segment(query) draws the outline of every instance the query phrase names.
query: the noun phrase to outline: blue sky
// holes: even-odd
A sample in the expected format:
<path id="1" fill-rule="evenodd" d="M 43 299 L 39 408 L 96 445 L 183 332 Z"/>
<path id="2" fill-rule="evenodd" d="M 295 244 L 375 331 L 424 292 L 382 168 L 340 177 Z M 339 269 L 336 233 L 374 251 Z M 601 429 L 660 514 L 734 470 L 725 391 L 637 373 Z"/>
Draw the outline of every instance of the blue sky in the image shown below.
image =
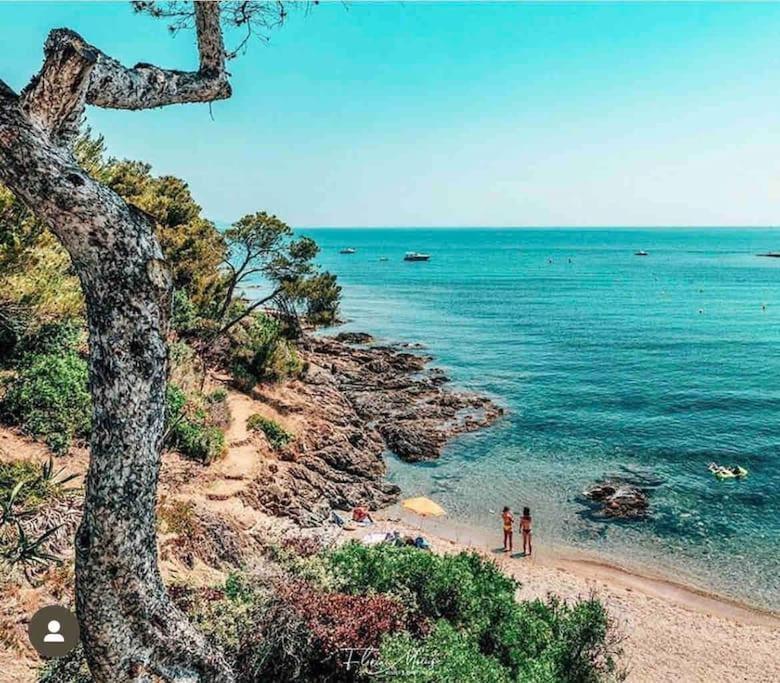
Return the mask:
<path id="1" fill-rule="evenodd" d="M 638 3 L 545 4 L 473 3 L 365 3 L 325 4 L 292 16 L 267 45 L 253 43 L 246 54 L 230 64 L 234 98 L 208 106 L 190 105 L 143 112 L 89 110 L 89 124 L 105 136 L 112 154 L 152 162 L 155 171 L 184 177 L 209 217 L 228 222 L 249 211 L 268 209 L 295 226 L 440 226 L 764 225 L 780 223 L 780 4 Z M 44 39 L 50 27 L 67 26 L 126 64 L 144 61 L 178 69 L 197 65 L 193 33 L 170 37 L 163 22 L 133 14 L 128 3 L 60 3 L 0 3 L 0 78 L 19 90 L 40 65 Z"/>

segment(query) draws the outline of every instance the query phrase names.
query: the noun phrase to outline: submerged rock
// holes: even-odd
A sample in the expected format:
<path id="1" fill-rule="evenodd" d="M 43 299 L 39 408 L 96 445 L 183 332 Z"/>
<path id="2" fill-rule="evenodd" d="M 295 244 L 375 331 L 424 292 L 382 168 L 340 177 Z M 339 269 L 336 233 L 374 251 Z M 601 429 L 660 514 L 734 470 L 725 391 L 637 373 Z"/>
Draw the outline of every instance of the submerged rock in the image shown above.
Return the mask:
<path id="1" fill-rule="evenodd" d="M 608 518 L 641 519 L 647 516 L 649 509 L 649 499 L 647 493 L 642 489 L 630 483 L 612 480 L 608 480 L 591 485 L 583 494 L 587 499 L 600 505 L 599 511 L 601 515 Z"/>
<path id="2" fill-rule="evenodd" d="M 373 343 L 374 339 L 373 336 L 364 332 L 342 332 L 334 336 L 336 340 L 343 343 L 360 345 Z"/>

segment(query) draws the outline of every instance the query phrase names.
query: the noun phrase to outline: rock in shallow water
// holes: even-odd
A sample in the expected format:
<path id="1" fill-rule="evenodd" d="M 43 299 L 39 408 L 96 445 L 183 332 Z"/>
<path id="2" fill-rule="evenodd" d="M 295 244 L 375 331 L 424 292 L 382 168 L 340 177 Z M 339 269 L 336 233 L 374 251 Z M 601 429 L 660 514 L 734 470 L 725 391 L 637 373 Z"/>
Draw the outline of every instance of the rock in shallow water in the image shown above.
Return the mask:
<path id="1" fill-rule="evenodd" d="M 340 342 L 350 344 L 355 344 L 359 345 L 372 343 L 374 340 L 373 336 L 364 332 L 341 332 L 335 336 L 335 339 Z"/>
<path id="2" fill-rule="evenodd" d="M 635 485 L 625 482 L 609 480 L 603 482 L 595 483 L 583 493 L 586 498 L 601 505 L 600 512 L 604 517 L 610 518 L 633 519 L 641 519 L 647 516 L 649 509 L 649 501 L 647 493 Z"/>

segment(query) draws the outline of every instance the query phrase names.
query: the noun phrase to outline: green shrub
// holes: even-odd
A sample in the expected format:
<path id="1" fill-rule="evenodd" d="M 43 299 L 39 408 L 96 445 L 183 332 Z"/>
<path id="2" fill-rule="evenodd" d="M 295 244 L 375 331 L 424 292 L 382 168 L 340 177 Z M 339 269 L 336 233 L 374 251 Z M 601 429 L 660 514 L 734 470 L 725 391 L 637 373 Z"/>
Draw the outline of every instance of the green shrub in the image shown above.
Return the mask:
<path id="1" fill-rule="evenodd" d="M 527 624 L 535 624 L 538 630 L 530 630 L 520 635 L 522 639 L 536 638 L 534 648 L 528 652 L 524 662 L 518 668 L 522 680 L 547 680 L 568 683 L 596 683 L 607 680 L 623 680 L 626 672 L 620 667 L 618 659 L 621 652 L 621 636 L 615 629 L 603 604 L 594 597 L 569 603 L 551 595 L 545 602 L 538 600 L 521 604 Z M 540 621 L 545 627 L 538 628 Z"/>
<path id="2" fill-rule="evenodd" d="M 91 427 L 91 400 L 88 388 L 88 370 L 85 361 L 72 352 L 60 355 L 43 355 L 25 356 L 25 361 L 19 366 L 17 374 L 8 383 L 2 403 L 2 413 L 6 419 L 19 426 L 27 433 L 46 442 L 53 452 L 60 454 L 68 451 L 74 438 L 87 438 Z"/>
<path id="3" fill-rule="evenodd" d="M 250 393 L 258 381 L 254 374 L 243 364 L 235 362 L 234 363 L 231 368 L 231 375 L 234 386 L 239 390 L 246 393 Z"/>
<path id="4" fill-rule="evenodd" d="M 187 403 L 187 398 L 185 393 L 179 386 L 169 383 L 166 389 L 166 421 L 168 425 L 172 425 L 183 417 L 184 408 Z"/>
<path id="5" fill-rule="evenodd" d="M 357 543 L 348 543 L 332 552 L 330 558 L 335 574 L 341 578 L 344 590 L 355 592 L 373 591 L 395 593 L 412 600 L 421 614 L 432 619 L 444 618 L 456 624 L 466 626 L 476 631 L 478 636 L 509 604 L 514 604 L 514 594 L 518 584 L 512 579 L 501 573 L 497 566 L 475 553 L 462 553 L 455 555 L 436 555 L 432 553 L 422 553 L 412 547 L 396 547 L 385 544 L 371 548 Z"/>
<path id="6" fill-rule="evenodd" d="M 603 606 L 595 599 L 568 604 L 552 598 L 548 601 L 516 602 L 515 595 L 518 584 L 499 570 L 496 564 L 474 553 L 462 553 L 455 555 L 436 555 L 408 547 L 397 547 L 385 544 L 369 547 L 356 543 L 349 543 L 329 553 L 333 576 L 337 576 L 341 590 L 357 593 L 376 592 L 393 594 L 421 616 L 438 622 L 444 620 L 463 634 L 466 642 L 458 644 L 456 658 L 434 677 L 413 680 L 450 680 L 445 675 L 451 663 L 468 671 L 469 662 L 478 655 L 489 657 L 514 680 L 588 683 L 621 677 L 616 660 L 620 652 L 619 643 Z M 420 645 L 422 654 L 430 651 L 429 644 Z M 399 640 L 395 647 L 401 648 L 405 643 Z"/>
<path id="7" fill-rule="evenodd" d="M 76 352 L 84 334 L 84 327 L 82 322 L 77 320 L 67 320 L 50 323 L 46 323 L 31 331 L 20 340 L 15 350 L 15 354 L 22 362 L 33 359 L 37 356 L 46 355 L 57 356 Z"/>
<path id="8" fill-rule="evenodd" d="M 494 659 L 480 652 L 478 643 L 465 631 L 456 629 L 446 621 L 440 620 L 429 636 L 422 640 L 415 639 L 407 632 L 386 637 L 381 645 L 379 659 L 368 664 L 364 672 L 370 680 L 388 681 L 400 680 L 416 683 L 467 681 L 471 683 L 509 683 L 512 679 L 508 671 Z M 541 680 L 534 679 L 534 683 L 541 683 Z"/>
<path id="9" fill-rule="evenodd" d="M 226 579 L 224 590 L 226 597 L 233 602 L 248 604 L 252 602 L 256 597 L 256 592 L 250 581 L 246 575 L 235 572 L 231 572 Z"/>
<path id="10" fill-rule="evenodd" d="M 217 403 L 222 403 L 227 401 L 228 395 L 227 390 L 220 388 L 215 390 L 207 396 L 207 401 L 212 404 Z"/>
<path id="11" fill-rule="evenodd" d="M 265 436 L 270 444 L 275 450 L 279 450 L 292 441 L 293 435 L 275 421 L 258 414 L 253 414 L 247 420 L 247 428 L 252 431 L 261 431 Z"/>
<path id="12" fill-rule="evenodd" d="M 173 294 L 171 321 L 171 327 L 178 332 L 185 333 L 193 330 L 198 326 L 199 318 L 197 308 L 188 296 L 186 291 L 182 289 L 177 289 Z"/>
<path id="13" fill-rule="evenodd" d="M 166 395 L 166 447 L 177 449 L 181 454 L 199 461 L 205 464 L 210 464 L 225 451 L 225 437 L 223 431 L 218 427 L 208 423 L 208 416 L 206 411 L 189 400 L 181 388 L 169 383 Z"/>
<path id="14" fill-rule="evenodd" d="M 231 370 L 237 385 L 244 391 L 250 390 L 257 382 L 269 380 L 274 381 L 298 374 L 302 371 L 303 365 L 293 345 L 285 338 L 282 324 L 276 320 L 264 315 L 253 315 L 246 324 L 237 328 L 232 334 L 233 347 L 230 362 Z"/>
<path id="15" fill-rule="evenodd" d="M 209 464 L 222 454 L 225 448 L 225 441 L 224 434 L 219 428 L 206 426 L 195 422 L 184 420 L 178 424 L 175 431 L 177 445 L 182 454 L 207 464 Z"/>

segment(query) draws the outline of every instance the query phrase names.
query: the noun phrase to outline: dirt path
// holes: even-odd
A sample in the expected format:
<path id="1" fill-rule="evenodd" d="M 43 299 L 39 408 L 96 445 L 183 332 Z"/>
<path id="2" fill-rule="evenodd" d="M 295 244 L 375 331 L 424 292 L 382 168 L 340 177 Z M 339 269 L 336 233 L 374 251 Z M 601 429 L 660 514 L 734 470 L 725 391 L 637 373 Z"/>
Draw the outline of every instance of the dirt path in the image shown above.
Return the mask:
<path id="1" fill-rule="evenodd" d="M 228 395 L 228 403 L 232 417 L 232 421 L 226 433 L 227 452 L 224 458 L 214 463 L 209 470 L 214 480 L 205 493 L 206 497 L 212 500 L 223 500 L 234 496 L 250 482 L 257 469 L 262 457 L 258 451 L 258 447 L 252 440 L 246 426 L 247 418 L 256 411 L 252 399 L 245 395 L 231 391 Z"/>

